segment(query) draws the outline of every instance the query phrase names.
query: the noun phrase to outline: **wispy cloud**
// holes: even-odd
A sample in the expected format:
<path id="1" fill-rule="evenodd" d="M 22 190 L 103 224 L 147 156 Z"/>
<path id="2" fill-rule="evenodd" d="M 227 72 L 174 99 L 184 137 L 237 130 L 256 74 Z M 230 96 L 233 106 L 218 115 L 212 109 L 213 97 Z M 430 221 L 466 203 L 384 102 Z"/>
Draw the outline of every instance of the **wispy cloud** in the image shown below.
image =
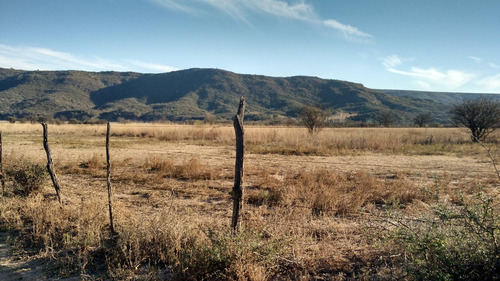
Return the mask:
<path id="1" fill-rule="evenodd" d="M 500 66 L 495 64 L 495 63 L 490 62 L 490 63 L 487 64 L 492 68 L 498 68 L 496 69 L 500 68 Z"/>
<path id="2" fill-rule="evenodd" d="M 159 5 L 164 7 L 168 9 L 179 11 L 187 13 L 192 13 L 196 11 L 188 6 L 190 5 L 187 5 L 176 0 L 148 0 L 151 2 Z"/>
<path id="3" fill-rule="evenodd" d="M 372 35 L 365 33 L 361 31 L 357 28 L 352 26 L 343 24 L 335 20 L 331 19 L 327 20 L 324 20 L 323 23 L 326 27 L 332 28 L 341 32 L 344 36 L 345 37 L 351 39 L 368 39 L 373 37 Z"/>
<path id="4" fill-rule="evenodd" d="M 415 67 L 411 67 L 406 70 L 402 70 L 399 68 L 405 60 L 400 58 L 396 55 L 392 55 L 382 59 L 382 63 L 387 71 L 393 73 L 415 78 L 415 84 L 425 89 L 430 89 L 432 88 L 440 90 L 454 90 L 469 82 L 477 76 L 475 74 L 457 70 L 450 70 L 442 71 L 435 68 L 427 68 L 427 69 Z"/>
<path id="5" fill-rule="evenodd" d="M 479 64 L 482 64 L 483 63 L 483 59 L 478 57 L 472 56 L 471 56 L 467 57 L 467 58 L 472 60 Z M 492 62 L 487 62 L 487 63 L 485 62 L 489 67 L 494 68 L 500 69 L 500 66 Z"/>
<path id="6" fill-rule="evenodd" d="M 487 77 L 482 79 L 477 82 L 477 84 L 484 87 L 490 91 L 500 91 L 500 74 L 495 74 L 497 75 Z"/>
<path id="7" fill-rule="evenodd" d="M 307 3 L 306 0 L 302 0 L 296 3 L 292 4 L 282 0 L 149 0 L 150 2 L 155 3 L 172 10 L 184 12 L 192 14 L 199 13 L 199 5 L 208 5 L 230 16 L 235 19 L 246 23 L 252 25 L 248 17 L 249 11 L 265 14 L 278 17 L 291 19 L 325 27 L 335 31 L 342 35 L 346 40 L 364 40 L 373 38 L 373 36 L 360 30 L 356 27 L 342 23 L 334 19 L 321 19 L 315 12 L 313 6 Z"/>
<path id="8" fill-rule="evenodd" d="M 178 70 L 179 69 L 169 66 L 160 64 L 150 63 L 135 60 L 131 60 L 129 61 L 131 65 L 136 66 L 147 71 L 154 72 L 169 72 Z"/>
<path id="9" fill-rule="evenodd" d="M 477 63 L 481 63 L 482 61 L 482 59 L 478 57 L 472 56 L 471 56 L 467 57 L 467 58 L 472 60 L 476 62 Z"/>
<path id="10" fill-rule="evenodd" d="M 28 70 L 64 70 L 68 69 L 75 70 L 98 71 L 107 71 L 111 70 L 120 71 L 166 72 L 176 70 L 169 66 L 142 62 L 134 60 L 129 60 L 129 63 L 115 62 L 97 57 L 87 58 L 81 57 L 68 53 L 45 48 L 26 46 L 12 46 L 0 44 L 0 67 Z"/>
<path id="11" fill-rule="evenodd" d="M 16 46 L 0 45 L 0 66 L 24 69 L 29 70 L 42 69 L 47 70 L 76 69 L 97 71 L 108 70 L 126 70 L 126 68 L 122 65 L 101 59 L 98 58 L 90 59 L 81 58 L 71 54 L 64 52 L 57 51 L 45 48 L 25 46 Z"/>
<path id="12" fill-rule="evenodd" d="M 304 2 L 300 2 L 296 4 L 291 5 L 286 2 L 277 0 L 240 0 L 246 7 L 252 8 L 258 11 L 266 13 L 271 15 L 293 19 L 305 21 L 316 21 L 317 17 L 312 6 L 307 4 Z"/>
<path id="13" fill-rule="evenodd" d="M 403 75 L 414 77 L 423 80 L 417 80 L 418 83 L 421 84 L 431 85 L 446 89 L 453 90 L 458 88 L 468 82 L 476 76 L 473 74 L 461 71 L 455 70 L 440 71 L 434 68 L 423 69 L 414 67 L 411 67 L 409 71 L 404 71 L 393 69 L 388 69 L 390 72 Z"/>
<path id="14" fill-rule="evenodd" d="M 403 62 L 403 60 L 396 55 L 392 55 L 382 59 L 382 64 L 388 69 L 390 69 L 402 64 Z"/>

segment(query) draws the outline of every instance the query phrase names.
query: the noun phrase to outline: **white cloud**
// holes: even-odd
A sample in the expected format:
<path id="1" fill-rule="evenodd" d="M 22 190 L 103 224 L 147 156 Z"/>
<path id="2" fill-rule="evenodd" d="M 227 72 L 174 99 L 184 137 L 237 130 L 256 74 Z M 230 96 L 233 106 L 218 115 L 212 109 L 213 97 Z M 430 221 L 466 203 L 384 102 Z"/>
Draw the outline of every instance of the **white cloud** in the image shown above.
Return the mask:
<path id="1" fill-rule="evenodd" d="M 500 91 L 500 74 L 495 74 L 497 75 L 487 77 L 482 79 L 477 82 L 477 84 L 484 87 L 490 91 Z"/>
<path id="2" fill-rule="evenodd" d="M 429 90 L 431 89 L 431 85 L 430 85 L 427 83 L 423 81 L 416 81 L 416 83 L 419 87 L 420 88 L 425 90 Z"/>
<path id="3" fill-rule="evenodd" d="M 179 1 L 175 0 L 148 0 L 151 2 L 164 7 L 168 9 L 180 11 L 187 13 L 192 13 L 196 11 L 187 5 L 179 3 Z"/>
<path id="4" fill-rule="evenodd" d="M 382 62 L 385 67 L 388 68 L 392 68 L 402 64 L 403 62 L 403 60 L 396 55 L 393 55 L 386 57 L 381 60 L 384 62 Z"/>
<path id="5" fill-rule="evenodd" d="M 415 77 L 420 79 L 420 83 L 424 82 L 428 85 L 432 85 L 438 87 L 442 89 L 453 90 L 465 84 L 472 80 L 475 76 L 474 74 L 461 71 L 455 70 L 440 71 L 434 68 L 424 69 L 413 67 L 408 71 L 403 71 L 392 68 L 386 69 L 390 72 L 407 76 Z"/>
<path id="6" fill-rule="evenodd" d="M 494 63 L 491 62 L 487 64 L 489 65 L 489 66 L 493 68 L 498 68 L 496 69 L 500 68 L 500 66 L 499 66 Z"/>
<path id="7" fill-rule="evenodd" d="M 160 64 L 150 63 L 143 62 L 134 60 L 130 60 L 130 62 L 131 64 L 147 71 L 156 72 L 169 72 L 179 70 L 176 68 L 174 68 L 170 66 Z"/>
<path id="8" fill-rule="evenodd" d="M 373 36 L 369 34 L 365 33 L 361 31 L 357 28 L 352 26 L 343 24 L 335 20 L 331 19 L 327 20 L 324 20 L 323 23 L 326 26 L 335 29 L 339 31 L 347 38 L 352 38 L 350 39 L 357 38 L 361 39 L 364 38 L 372 38 Z"/>
<path id="9" fill-rule="evenodd" d="M 53 50 L 46 48 L 23 46 L 10 46 L 0 44 L 0 67 L 27 70 L 74 70 L 97 71 L 133 71 L 156 72 L 166 72 L 175 70 L 175 68 L 163 65 L 147 63 L 134 60 L 130 60 L 128 65 L 121 62 L 114 62 L 97 57 L 87 58 L 80 57 L 69 53 Z"/>
<path id="10" fill-rule="evenodd" d="M 288 18 L 305 21 L 316 21 L 317 16 L 315 15 L 313 7 L 309 5 L 304 2 L 300 2 L 296 4 L 291 5 L 284 1 L 274 0 L 242 0 L 241 2 L 245 3 L 249 7 L 262 12 L 276 16 Z"/>
<path id="11" fill-rule="evenodd" d="M 452 70 L 441 71 L 435 68 L 429 68 L 425 69 L 416 67 L 412 67 L 407 70 L 398 69 L 395 67 L 401 66 L 405 60 L 400 58 L 396 55 L 392 55 L 383 59 L 382 63 L 387 71 L 396 74 L 412 77 L 416 79 L 415 83 L 424 89 L 454 90 L 469 82 L 477 76 L 475 74 L 457 70 L 450 69 Z"/>
<path id="12" fill-rule="evenodd" d="M 107 70 L 127 70 L 124 66 L 101 59 L 97 58 L 91 59 L 84 59 L 68 53 L 53 50 L 45 48 L 33 47 L 26 46 L 16 47 L 5 45 L 0 45 L 0 66 L 4 67 L 25 69 L 26 70 L 33 70 L 37 69 L 50 70 L 74 69 L 98 71 Z"/>
<path id="13" fill-rule="evenodd" d="M 251 25 L 250 21 L 247 18 L 247 12 L 252 11 L 279 17 L 302 21 L 311 24 L 316 24 L 336 31 L 343 35 L 345 39 L 351 40 L 368 39 L 373 37 L 373 36 L 360 30 L 353 26 L 341 23 L 333 19 L 321 19 L 315 12 L 313 7 L 304 0 L 291 4 L 285 1 L 279 0 L 190 0 L 186 1 L 176 0 L 149 0 L 150 2 L 155 3 L 172 10 L 180 11 L 192 14 L 196 12 L 195 4 L 203 4 L 211 6 L 221 11 L 235 19 L 239 20 Z"/>
<path id="14" fill-rule="evenodd" d="M 472 56 L 468 56 L 470 57 L 466 57 L 476 62 L 477 63 L 481 63 L 482 59 L 478 57 Z"/>

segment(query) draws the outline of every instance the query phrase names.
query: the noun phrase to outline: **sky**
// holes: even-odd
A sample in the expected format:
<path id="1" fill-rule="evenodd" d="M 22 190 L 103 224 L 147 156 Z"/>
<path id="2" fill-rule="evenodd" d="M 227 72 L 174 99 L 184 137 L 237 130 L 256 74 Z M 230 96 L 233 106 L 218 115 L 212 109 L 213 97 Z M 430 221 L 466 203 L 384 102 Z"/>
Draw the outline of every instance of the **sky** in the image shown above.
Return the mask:
<path id="1" fill-rule="evenodd" d="M 500 0 L 214 0 L 0 0 L 0 67 L 29 70 L 132 71 L 146 73 L 160 73 L 192 68 L 218 68 L 242 74 L 253 74 L 283 77 L 302 75 L 361 83 L 367 87 L 377 89 L 487 93 L 500 93 Z"/>

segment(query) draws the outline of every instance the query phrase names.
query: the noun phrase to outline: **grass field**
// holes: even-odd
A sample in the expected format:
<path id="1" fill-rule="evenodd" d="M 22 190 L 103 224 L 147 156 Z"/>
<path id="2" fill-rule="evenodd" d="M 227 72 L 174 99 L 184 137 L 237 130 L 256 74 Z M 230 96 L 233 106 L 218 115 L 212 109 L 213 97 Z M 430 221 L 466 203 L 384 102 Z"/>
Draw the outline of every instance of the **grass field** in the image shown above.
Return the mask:
<path id="1" fill-rule="evenodd" d="M 239 234 L 233 235 L 230 228 L 235 149 L 233 128 L 229 126 L 200 126 L 153 124 L 111 124 L 111 156 L 114 216 L 118 237 L 111 237 L 108 231 L 105 149 L 105 125 L 49 125 L 49 142 L 62 189 L 63 205 L 58 203 L 47 175 L 40 191 L 26 196 L 18 196 L 19 183 L 13 180 L 13 171 L 25 168 L 28 163 L 45 165 L 41 125 L 0 123 L 3 141 L 3 169 L 8 172 L 5 193 L 0 206 L 2 228 L 8 235 L 13 255 L 37 263 L 30 268 L 33 274 L 42 272 L 49 278 L 65 278 L 131 280 L 289 280 L 341 280 L 364 279 L 379 280 L 437 278 L 433 273 L 446 271 L 431 257 L 449 257 L 453 266 L 464 268 L 469 264 L 477 265 L 478 261 L 455 257 L 454 251 L 465 251 L 493 244 L 492 254 L 495 259 L 498 228 L 496 208 L 499 179 L 492 164 L 495 159 L 499 134 L 491 135 L 486 144 L 473 144 L 464 128 L 328 128 L 311 137 L 304 128 L 286 127 L 245 127 L 246 142 L 243 215 Z M 453 237 L 470 239 L 469 248 L 459 247 Z M 485 231 L 467 231 L 477 226 Z M 444 220 L 455 215 L 453 223 Z M 484 211 L 475 217 L 477 208 Z M 454 275 L 443 275 L 444 280 Z M 478 272 L 488 272 L 482 267 Z"/>

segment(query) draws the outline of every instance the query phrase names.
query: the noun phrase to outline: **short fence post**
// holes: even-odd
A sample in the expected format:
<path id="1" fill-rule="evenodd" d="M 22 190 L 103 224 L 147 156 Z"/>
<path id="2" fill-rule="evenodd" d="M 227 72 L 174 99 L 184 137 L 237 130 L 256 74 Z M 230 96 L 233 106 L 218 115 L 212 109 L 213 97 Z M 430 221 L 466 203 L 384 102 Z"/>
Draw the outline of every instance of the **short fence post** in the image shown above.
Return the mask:
<path id="1" fill-rule="evenodd" d="M 55 189 L 56 193 L 59 203 L 61 203 L 61 200 L 60 187 L 58 179 L 55 173 L 54 165 L 48 143 L 48 131 L 47 124 L 43 122 L 41 124 L 43 127 L 43 143 L 47 156 L 47 169 L 51 178 L 53 185 Z"/>
<path id="2" fill-rule="evenodd" d="M 235 131 L 236 139 L 236 151 L 235 168 L 235 172 L 234 185 L 232 190 L 233 202 L 232 227 L 234 233 L 236 233 L 238 226 L 238 222 L 243 203 L 243 191 L 242 184 L 243 186 L 244 166 L 244 133 L 243 122 L 245 102 L 245 99 L 242 95 L 239 105 L 238 110 L 233 123 Z"/>
<path id="3" fill-rule="evenodd" d="M 2 189 L 2 197 L 5 196 L 5 183 L 3 170 L 2 153 L 3 153 L 2 146 L 2 133 L 0 130 L 0 177 Z"/>
<path id="4" fill-rule="evenodd" d="M 107 171 L 107 176 L 108 206 L 109 210 L 110 226 L 110 231 L 112 236 L 116 234 L 114 227 L 112 211 L 111 187 L 111 172 L 110 157 L 109 148 L 110 128 L 110 124 L 111 123 L 107 122 L 106 144 L 106 151 Z"/>

